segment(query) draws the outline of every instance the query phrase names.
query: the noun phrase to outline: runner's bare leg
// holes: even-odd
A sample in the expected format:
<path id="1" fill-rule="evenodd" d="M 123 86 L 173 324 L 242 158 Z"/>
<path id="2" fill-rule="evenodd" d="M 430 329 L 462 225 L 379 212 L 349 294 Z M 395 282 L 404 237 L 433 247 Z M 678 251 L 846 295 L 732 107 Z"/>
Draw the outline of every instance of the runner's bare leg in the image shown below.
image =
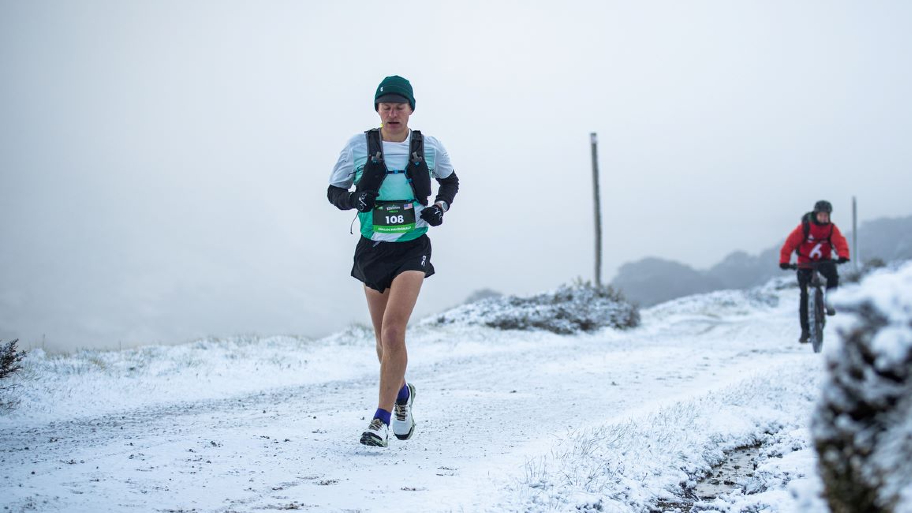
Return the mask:
<path id="1" fill-rule="evenodd" d="M 416 303 L 425 275 L 423 271 L 406 271 L 397 276 L 389 289 L 382 294 L 365 286 L 365 292 L 376 335 L 378 331 L 380 342 L 377 349 L 381 365 L 378 407 L 391 412 L 398 393 L 405 383 L 404 378 L 407 365 L 407 351 L 405 341 L 405 335 L 407 324 Z"/>
<path id="2" fill-rule="evenodd" d="M 389 298 L 390 289 L 386 289 L 382 294 L 370 288 L 365 285 L 364 288 L 367 299 L 369 311 L 375 335 L 376 350 L 378 358 L 378 361 L 382 363 L 382 357 L 383 351 L 381 338 L 383 317 Z"/>

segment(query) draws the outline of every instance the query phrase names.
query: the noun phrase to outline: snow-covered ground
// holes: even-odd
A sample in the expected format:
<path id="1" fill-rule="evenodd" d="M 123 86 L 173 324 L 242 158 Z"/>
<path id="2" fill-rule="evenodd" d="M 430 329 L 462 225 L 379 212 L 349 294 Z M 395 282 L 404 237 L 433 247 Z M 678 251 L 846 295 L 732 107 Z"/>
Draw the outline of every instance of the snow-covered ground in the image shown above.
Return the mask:
<path id="1" fill-rule="evenodd" d="M 684 511 L 695 503 L 703 511 L 825 512 L 808 425 L 824 376 L 823 358 L 797 342 L 797 289 L 776 287 L 785 279 L 751 291 L 726 291 L 685 298 L 644 310 L 639 329 L 567 336 L 543 332 L 502 331 L 461 323 L 416 322 L 409 333 L 409 381 L 416 385 L 417 434 L 409 441 L 390 440 L 389 449 L 363 447 L 357 443 L 375 408 L 378 370 L 372 333 L 359 326 L 319 341 L 284 337 L 200 341 L 182 346 L 54 356 L 33 351 L 18 376 L 20 404 L 14 411 L 0 414 L 0 503 L 6 511 L 174 511 L 220 512 L 277 510 L 338 511 Z M 827 326 L 825 352 L 837 343 L 836 328 L 852 319 L 844 314 Z M 735 458 L 750 467 L 731 471 Z M 717 467 L 727 461 L 729 470 L 720 476 Z M 700 498 L 710 488 L 715 498 Z"/>

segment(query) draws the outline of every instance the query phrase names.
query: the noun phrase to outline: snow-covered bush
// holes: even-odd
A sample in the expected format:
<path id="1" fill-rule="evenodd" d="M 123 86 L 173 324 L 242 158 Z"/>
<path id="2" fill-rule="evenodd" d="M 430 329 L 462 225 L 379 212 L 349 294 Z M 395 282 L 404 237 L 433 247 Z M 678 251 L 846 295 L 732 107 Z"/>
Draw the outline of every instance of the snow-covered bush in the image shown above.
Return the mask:
<path id="1" fill-rule="evenodd" d="M 0 410 L 12 408 L 16 404 L 16 400 L 11 396 L 11 392 L 14 387 L 10 382 L 10 377 L 21 368 L 20 362 L 25 356 L 24 352 L 18 350 L 16 345 L 19 340 L 14 340 L 4 344 L 0 340 Z"/>
<path id="2" fill-rule="evenodd" d="M 840 330 L 841 342 L 827 357 L 828 378 L 813 418 L 812 429 L 827 500 L 833 512 L 863 511 L 868 512 L 912 512 L 912 263 L 894 272 L 872 273 L 855 291 L 846 291 L 836 305 L 843 311 L 852 312 L 857 319 L 848 330 Z"/>
<path id="3" fill-rule="evenodd" d="M 628 302 L 621 293 L 609 286 L 596 287 L 588 283 L 560 286 L 556 291 L 529 297 L 505 296 L 487 298 L 457 307 L 433 318 L 431 322 L 438 324 L 459 323 L 481 325 L 506 330 L 545 330 L 560 334 L 569 334 L 594 331 L 606 327 L 624 329 L 638 326 L 640 321 L 639 308 Z"/>

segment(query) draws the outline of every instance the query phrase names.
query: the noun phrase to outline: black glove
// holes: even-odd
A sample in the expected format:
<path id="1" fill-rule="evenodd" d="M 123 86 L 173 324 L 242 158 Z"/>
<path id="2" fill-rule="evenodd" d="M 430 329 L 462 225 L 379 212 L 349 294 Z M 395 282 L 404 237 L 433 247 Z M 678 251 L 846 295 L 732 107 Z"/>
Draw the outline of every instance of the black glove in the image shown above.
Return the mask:
<path id="1" fill-rule="evenodd" d="M 780 269 L 785 270 L 789 270 L 790 268 L 790 264 L 788 263 L 780 263 L 779 265 Z"/>
<path id="2" fill-rule="evenodd" d="M 846 263 L 850 261 L 850 259 L 846 257 L 839 257 L 836 261 L 840 264 Z"/>
<path id="3" fill-rule="evenodd" d="M 374 207 L 376 198 L 379 194 L 375 191 L 364 190 L 366 191 L 357 191 L 350 193 L 349 197 L 352 207 L 363 213 L 371 211 Z"/>
<path id="4" fill-rule="evenodd" d="M 425 220 L 429 225 L 434 226 L 439 226 L 443 221 L 443 209 L 439 205 L 435 204 L 433 206 L 427 207 L 423 209 L 420 215 L 421 219 Z"/>

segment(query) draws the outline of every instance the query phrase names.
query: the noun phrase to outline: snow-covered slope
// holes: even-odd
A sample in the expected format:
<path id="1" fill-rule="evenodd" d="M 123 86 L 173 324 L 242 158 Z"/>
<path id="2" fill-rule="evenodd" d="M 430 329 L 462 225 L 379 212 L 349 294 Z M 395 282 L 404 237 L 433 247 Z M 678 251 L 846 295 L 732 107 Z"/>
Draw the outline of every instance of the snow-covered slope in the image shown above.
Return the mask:
<path id="1" fill-rule="evenodd" d="M 86 351 L 64 357 L 31 352 L 19 380 L 20 407 L 0 416 L 0 502 L 12 511 L 247 511 L 280 509 L 316 511 L 670 511 L 696 503 L 722 511 L 826 511 L 807 426 L 823 379 L 823 358 L 797 342 L 797 288 L 782 288 L 779 283 L 750 291 L 724 291 L 681 299 L 642 311 L 642 326 L 625 332 L 608 329 L 580 335 L 559 335 L 542 331 L 503 331 L 466 322 L 416 322 L 409 334 L 409 381 L 417 386 L 415 437 L 408 441 L 391 440 L 388 449 L 365 448 L 357 441 L 375 407 L 377 368 L 372 332 L 359 326 L 320 341 L 283 337 L 202 341 L 178 347 L 151 347 L 119 352 Z M 720 481 L 710 498 L 700 498 L 721 464 L 747 451 L 752 469 Z M 828 328 L 825 351 L 837 343 L 836 327 L 851 320 L 838 315 Z"/>

